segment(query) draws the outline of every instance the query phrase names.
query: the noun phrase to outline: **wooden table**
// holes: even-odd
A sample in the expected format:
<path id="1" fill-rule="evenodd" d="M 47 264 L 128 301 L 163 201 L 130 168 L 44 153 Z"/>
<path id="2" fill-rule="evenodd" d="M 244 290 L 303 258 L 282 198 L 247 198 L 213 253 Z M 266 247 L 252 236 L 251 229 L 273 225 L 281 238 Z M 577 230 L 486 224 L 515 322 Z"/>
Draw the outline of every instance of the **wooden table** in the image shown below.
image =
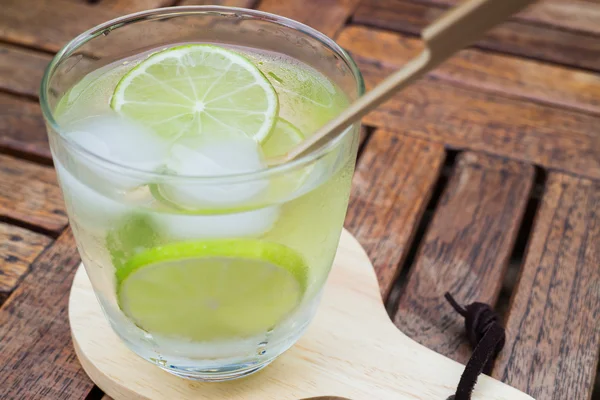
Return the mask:
<path id="1" fill-rule="evenodd" d="M 367 249 L 376 269 L 389 312 L 397 326 L 417 341 L 463 363 L 471 354 L 462 332 L 462 321 L 443 300 L 443 293 L 450 290 L 461 302 L 481 301 L 494 304 L 504 316 L 508 340 L 492 375 L 540 399 L 588 399 L 592 396 L 600 346 L 600 0 L 545 0 L 496 29 L 477 45 L 460 54 L 364 119 L 365 128 L 346 225 Z M 104 397 L 83 372 L 73 352 L 67 321 L 67 300 L 73 272 L 80 262 L 54 173 L 37 97 L 43 69 L 55 52 L 71 38 L 94 25 L 124 13 L 176 3 L 168 0 L 1 0 L 0 9 L 0 283 L 0 399 L 99 399 Z M 335 38 L 357 60 L 369 88 L 420 50 L 418 31 L 456 0 L 226 0 L 216 3 L 257 8 L 298 19 Z M 177 4 L 206 4 L 196 0 L 183 0 Z"/>

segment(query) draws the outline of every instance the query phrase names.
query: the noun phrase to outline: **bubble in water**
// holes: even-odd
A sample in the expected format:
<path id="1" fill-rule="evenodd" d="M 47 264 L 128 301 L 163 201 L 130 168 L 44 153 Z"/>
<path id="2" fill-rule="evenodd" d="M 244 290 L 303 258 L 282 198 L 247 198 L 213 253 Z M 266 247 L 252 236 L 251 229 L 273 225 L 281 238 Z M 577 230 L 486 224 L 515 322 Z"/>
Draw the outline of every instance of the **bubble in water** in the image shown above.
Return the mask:
<path id="1" fill-rule="evenodd" d="M 266 354 L 266 347 L 268 343 L 267 341 L 262 341 L 264 342 L 259 343 L 257 347 L 257 355 L 261 356 L 265 354 Z"/>

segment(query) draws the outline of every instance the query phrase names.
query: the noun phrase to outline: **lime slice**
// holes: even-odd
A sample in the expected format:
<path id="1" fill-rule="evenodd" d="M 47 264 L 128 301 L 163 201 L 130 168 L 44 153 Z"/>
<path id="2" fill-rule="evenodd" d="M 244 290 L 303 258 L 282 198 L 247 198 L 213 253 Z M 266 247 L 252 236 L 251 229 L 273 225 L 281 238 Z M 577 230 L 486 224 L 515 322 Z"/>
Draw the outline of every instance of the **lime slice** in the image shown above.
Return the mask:
<path id="1" fill-rule="evenodd" d="M 275 89 L 279 97 L 280 105 L 279 116 L 293 122 L 300 131 L 307 135 L 311 134 L 345 109 L 348 105 L 348 99 L 344 92 L 318 71 L 294 62 L 287 62 L 283 60 L 279 62 L 266 62 L 259 64 L 262 71 Z M 249 53 L 248 56 L 257 64 L 262 61 L 260 57 Z"/>
<path id="2" fill-rule="evenodd" d="M 164 137 L 176 139 L 182 137 L 201 138 L 206 136 L 245 135 L 260 143 L 267 138 L 275 122 L 279 107 L 277 95 L 272 85 L 255 65 L 242 55 L 214 45 L 197 44 L 174 47 L 155 53 L 128 72 L 117 85 L 111 100 L 111 107 L 118 112 L 153 128 L 156 132 Z"/>
<path id="3" fill-rule="evenodd" d="M 293 148 L 297 144 L 304 140 L 304 136 L 300 130 L 283 118 L 277 118 L 273 132 L 269 137 L 262 145 L 262 149 L 265 157 L 269 158 L 283 155 Z"/>
<path id="4" fill-rule="evenodd" d="M 151 333 L 194 341 L 202 341 L 248 337 L 266 332 L 284 319 L 298 306 L 306 289 L 308 269 L 303 257 L 288 247 L 277 243 L 251 239 L 215 239 L 203 241 L 176 243 L 157 247 L 133 256 L 123 268 L 117 271 L 118 300 L 122 311 L 141 328 Z"/>

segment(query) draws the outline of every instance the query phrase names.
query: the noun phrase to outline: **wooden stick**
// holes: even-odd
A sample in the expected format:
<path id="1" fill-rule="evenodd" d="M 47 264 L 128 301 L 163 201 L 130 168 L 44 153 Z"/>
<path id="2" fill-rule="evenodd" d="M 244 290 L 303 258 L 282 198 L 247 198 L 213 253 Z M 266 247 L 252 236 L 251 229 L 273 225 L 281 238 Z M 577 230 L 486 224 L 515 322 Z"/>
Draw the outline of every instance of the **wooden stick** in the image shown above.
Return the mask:
<path id="1" fill-rule="evenodd" d="M 437 20 L 423 30 L 422 36 L 426 46 L 424 50 L 402 68 L 388 77 L 377 86 L 354 102 L 335 118 L 320 128 L 317 132 L 282 156 L 266 160 L 268 165 L 272 166 L 288 162 L 298 157 L 309 153 L 320 147 L 340 134 L 350 125 L 387 100 L 392 96 L 415 81 L 463 48 L 478 40 L 489 30 L 536 0 L 468 0 L 443 15 Z"/>

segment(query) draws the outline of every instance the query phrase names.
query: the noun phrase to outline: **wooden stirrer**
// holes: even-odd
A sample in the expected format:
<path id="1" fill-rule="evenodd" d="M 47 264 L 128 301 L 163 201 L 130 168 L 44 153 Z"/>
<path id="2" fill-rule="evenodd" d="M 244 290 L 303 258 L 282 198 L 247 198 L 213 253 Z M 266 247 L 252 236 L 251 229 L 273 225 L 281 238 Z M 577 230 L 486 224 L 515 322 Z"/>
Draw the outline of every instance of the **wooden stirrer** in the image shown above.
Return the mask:
<path id="1" fill-rule="evenodd" d="M 359 98 L 340 114 L 322 127 L 314 134 L 299 144 L 284 155 L 267 159 L 267 165 L 272 166 L 288 162 L 300 156 L 310 153 L 343 132 L 350 125 L 431 70 L 460 50 L 478 40 L 489 30 L 536 0 L 468 0 L 455 7 L 423 30 L 422 37 L 426 46 L 424 50 L 402 68 L 388 77 L 365 95 Z"/>

